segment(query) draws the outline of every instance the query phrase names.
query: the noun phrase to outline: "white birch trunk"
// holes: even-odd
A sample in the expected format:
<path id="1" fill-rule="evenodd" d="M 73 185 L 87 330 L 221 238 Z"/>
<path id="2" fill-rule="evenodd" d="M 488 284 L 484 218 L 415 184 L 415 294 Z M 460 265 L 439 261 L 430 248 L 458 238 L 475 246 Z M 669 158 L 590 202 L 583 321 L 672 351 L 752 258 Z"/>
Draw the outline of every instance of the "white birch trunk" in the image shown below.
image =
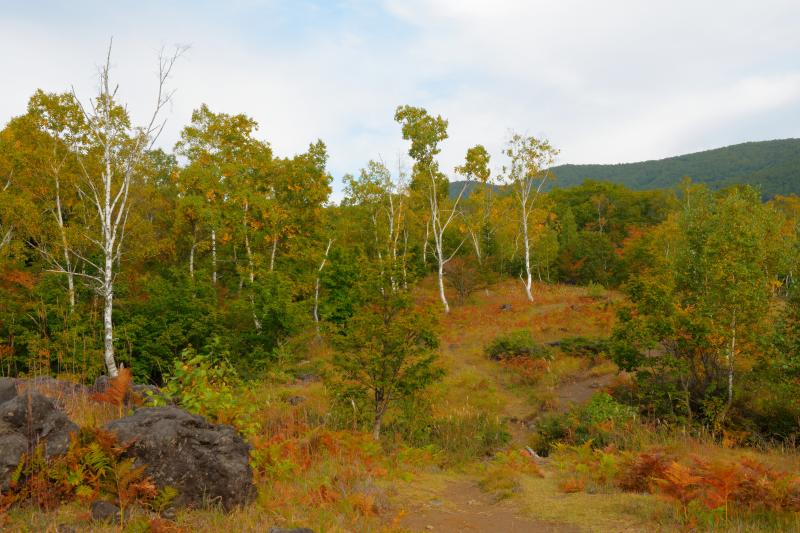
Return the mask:
<path id="1" fill-rule="evenodd" d="M 99 74 L 100 90 L 99 97 L 91 102 L 91 114 L 86 111 L 73 91 L 74 100 L 81 106 L 93 142 L 102 148 L 102 169 L 97 176 L 83 164 L 83 152 L 75 151 L 91 195 L 84 193 L 85 197 L 90 199 L 98 220 L 100 229 L 98 238 L 92 240 L 100 250 L 103 262 L 99 265 L 86 258 L 81 258 L 94 269 L 94 274 L 80 273 L 97 283 L 97 291 L 103 299 L 104 361 L 110 377 L 118 375 L 114 346 L 113 315 L 114 283 L 115 279 L 114 262 L 120 265 L 126 224 L 130 207 L 128 203 L 130 188 L 142 159 L 154 144 L 165 124 L 157 122 L 161 111 L 171 98 L 172 93 L 165 92 L 165 85 L 174 64 L 182 50 L 178 50 L 171 58 L 159 57 L 158 97 L 149 124 L 141 128 L 121 125 L 114 115 L 115 98 L 118 87 L 111 88 L 110 80 L 111 46 L 109 46 L 106 61 Z"/>
<path id="2" fill-rule="evenodd" d="M 190 279 L 194 281 L 194 270 L 195 252 L 197 244 L 193 234 L 192 244 L 190 249 L 189 262 L 189 267 Z"/>
<path id="3" fill-rule="evenodd" d="M 246 201 L 244 207 L 243 223 L 244 237 L 245 247 L 247 256 L 249 273 L 249 279 L 251 286 L 254 282 L 254 268 L 253 257 L 250 245 L 248 231 L 247 216 L 249 205 Z"/>
<path id="4" fill-rule="evenodd" d="M 273 240 L 271 253 L 270 260 L 270 269 L 269 267 L 270 272 L 274 271 L 275 260 L 278 241 L 278 237 L 276 233 Z"/>
<path id="5" fill-rule="evenodd" d="M 212 255 L 212 283 L 216 285 L 217 281 L 217 258 L 216 235 L 216 231 L 212 229 L 211 233 Z"/>
<path id="6" fill-rule="evenodd" d="M 525 269 L 526 278 L 524 284 L 527 298 L 529 302 L 533 302 L 532 287 L 532 278 L 530 260 L 530 248 L 528 226 L 528 219 L 527 194 L 523 192 L 521 201 L 522 215 L 522 228 L 524 249 Z"/>
<path id="7" fill-rule="evenodd" d="M 321 274 L 326 264 L 330 248 L 334 241 L 334 239 L 329 239 L 323 258 L 319 266 L 315 282 L 315 290 L 313 312 L 313 318 L 314 318 L 317 336 L 319 337 L 320 333 L 320 322 L 318 308 L 319 310 L 319 300 L 320 280 Z"/>
<path id="8" fill-rule="evenodd" d="M 57 172 L 55 177 L 56 199 L 56 205 L 55 216 L 59 231 L 62 243 L 62 250 L 64 262 L 64 268 L 67 278 L 69 306 L 70 312 L 74 311 L 75 303 L 75 292 L 74 275 L 63 216 L 60 195 L 60 181 Z"/>

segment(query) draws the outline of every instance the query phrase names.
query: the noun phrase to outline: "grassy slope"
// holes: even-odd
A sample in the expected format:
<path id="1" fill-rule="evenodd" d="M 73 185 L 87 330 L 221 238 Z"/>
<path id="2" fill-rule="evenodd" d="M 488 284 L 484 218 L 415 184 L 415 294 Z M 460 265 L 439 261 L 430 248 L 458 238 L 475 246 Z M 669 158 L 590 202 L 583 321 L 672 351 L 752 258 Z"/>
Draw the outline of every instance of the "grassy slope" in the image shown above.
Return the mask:
<path id="1" fill-rule="evenodd" d="M 304 469 L 258 477 L 259 499 L 254 504 L 231 515 L 210 511 L 182 511 L 175 531 L 266 531 L 271 525 L 312 527 L 317 531 L 419 531 L 434 527 L 433 531 L 492 530 L 500 523 L 520 531 L 666 531 L 676 526 L 670 519 L 671 507 L 654 496 L 613 492 L 564 494 L 558 487 L 560 466 L 544 459 L 531 472 L 490 461 L 476 461 L 442 469 L 423 452 L 385 453 L 370 444 L 369 438 L 347 433 L 326 434 L 319 424 L 328 407 L 322 382 L 280 384 L 265 384 L 252 390 L 247 400 L 256 405 L 270 442 L 280 443 L 281 448 L 262 447 L 296 461 L 310 456 Z M 510 450 L 521 450 L 530 434 L 525 422 L 548 410 L 562 409 L 573 400 L 583 401 L 597 390 L 595 386 L 616 378 L 615 368 L 606 362 L 591 367 L 585 359 L 558 355 L 546 374 L 534 383 L 522 383 L 516 373 L 486 358 L 482 349 L 496 334 L 527 327 L 538 341 L 547 342 L 570 336 L 606 336 L 613 325 L 615 294 L 591 298 L 583 287 L 537 286 L 535 303 L 528 304 L 518 283 L 507 282 L 477 294 L 466 305 L 455 305 L 451 314 L 442 318 L 442 363 L 448 370 L 447 378 L 429 392 L 439 415 L 486 413 L 509 421 L 514 436 Z M 46 514 L 29 508 L 13 511 L 6 530 L 53 531 L 60 524 L 78 524 L 81 530 L 115 531 L 119 529 L 86 524 L 86 506 L 72 504 Z M 685 453 L 702 451 L 702 445 L 717 455 L 734 452 L 675 438 L 668 445 Z M 760 460 L 779 463 L 785 470 L 800 469 L 797 455 L 758 455 Z M 437 306 L 434 288 L 424 284 L 417 297 Z M 321 439 L 333 437 L 335 444 L 315 453 Z M 290 407 L 287 397 L 302 394 L 307 401 Z M 500 311 L 501 304 L 511 304 L 512 311 Z"/>

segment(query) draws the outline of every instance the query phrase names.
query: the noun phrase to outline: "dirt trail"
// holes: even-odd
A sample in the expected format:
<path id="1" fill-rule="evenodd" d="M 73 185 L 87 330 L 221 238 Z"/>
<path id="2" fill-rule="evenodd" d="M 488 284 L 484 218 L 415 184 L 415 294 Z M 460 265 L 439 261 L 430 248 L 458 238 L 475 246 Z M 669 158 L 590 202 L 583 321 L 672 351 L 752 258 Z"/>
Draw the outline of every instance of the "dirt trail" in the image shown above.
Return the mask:
<path id="1" fill-rule="evenodd" d="M 442 484 L 432 483 L 433 486 L 420 486 L 419 482 L 415 488 L 414 502 L 407 507 L 407 513 L 400 525 L 413 531 L 456 532 L 519 533 L 539 532 L 546 533 L 571 533 L 582 531 L 571 525 L 539 520 L 525 516 L 518 503 L 512 500 L 496 502 L 492 496 L 480 490 L 475 479 L 459 477 Z"/>
<path id="2" fill-rule="evenodd" d="M 589 401 L 594 394 L 603 390 L 615 380 L 617 374 L 607 374 L 596 376 L 587 373 L 572 380 L 562 384 L 556 389 L 557 393 L 558 405 L 557 411 L 567 411 L 572 404 L 579 405 Z"/>
<path id="3" fill-rule="evenodd" d="M 607 335 L 608 323 L 588 320 L 603 313 L 592 309 L 596 304 L 577 289 L 563 288 L 555 289 L 544 287 L 542 291 L 551 291 L 546 300 L 532 305 L 519 299 L 517 286 L 509 285 L 490 295 L 480 297 L 481 303 L 472 307 L 454 308 L 444 328 L 449 334 L 443 344 L 442 354 L 451 367 L 449 376 L 458 400 L 470 399 L 464 393 L 464 387 L 474 387 L 470 392 L 475 397 L 491 390 L 484 398 L 495 400 L 500 415 L 511 421 L 512 446 L 523 448 L 528 444 L 531 429 L 529 425 L 534 409 L 525 393 L 513 385 L 506 371 L 485 356 L 484 346 L 500 332 L 523 328 L 531 328 L 539 342 L 547 342 L 567 336 L 592 336 Z M 538 499 L 526 490 L 520 496 L 497 502 L 493 494 L 481 490 L 477 476 L 442 472 L 437 474 L 424 474 L 402 489 L 398 502 L 406 512 L 399 525 L 412 531 L 513 533 L 518 532 L 568 533 L 584 531 L 576 525 L 536 518 L 529 516 Z M 555 404 L 552 410 L 565 412 L 570 405 L 584 403 L 610 383 L 614 375 L 593 375 L 590 369 L 584 368 L 553 388 Z M 501 311 L 501 304 L 513 303 L 512 312 Z M 556 490 L 548 485 L 548 491 Z"/>

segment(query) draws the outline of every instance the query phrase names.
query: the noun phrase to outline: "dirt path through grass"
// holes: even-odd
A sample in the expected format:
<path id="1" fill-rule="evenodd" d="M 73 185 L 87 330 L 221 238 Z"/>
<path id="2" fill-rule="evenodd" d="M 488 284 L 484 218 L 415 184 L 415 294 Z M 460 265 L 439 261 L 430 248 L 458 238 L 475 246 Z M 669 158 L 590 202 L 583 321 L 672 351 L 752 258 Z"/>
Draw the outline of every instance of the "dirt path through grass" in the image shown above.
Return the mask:
<path id="1" fill-rule="evenodd" d="M 413 495 L 406 509 L 407 513 L 400 523 L 402 527 L 415 531 L 452 532 L 523 533 L 535 532 L 548 533 L 571 533 L 582 531 L 575 526 L 549 521 L 539 520 L 526 516 L 519 503 L 514 500 L 495 501 L 493 496 L 482 491 L 479 487 L 476 480 L 468 476 L 442 476 L 430 475 L 417 480 L 410 488 Z"/>

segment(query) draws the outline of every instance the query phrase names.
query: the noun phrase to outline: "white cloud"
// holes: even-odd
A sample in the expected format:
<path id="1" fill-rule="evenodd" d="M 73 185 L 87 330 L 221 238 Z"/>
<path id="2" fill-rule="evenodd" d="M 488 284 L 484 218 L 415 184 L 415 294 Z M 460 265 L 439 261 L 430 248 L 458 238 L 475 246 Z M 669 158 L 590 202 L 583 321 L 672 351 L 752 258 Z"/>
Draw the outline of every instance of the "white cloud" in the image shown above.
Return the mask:
<path id="1" fill-rule="evenodd" d="M 332 173 L 354 172 L 369 159 L 380 155 L 390 164 L 406 147 L 391 116 L 397 104 L 421 105 L 450 119 L 450 135 L 442 154 L 443 168 L 452 168 L 471 144 L 483 143 L 496 155 L 509 128 L 548 137 L 562 149 L 562 162 L 615 162 L 647 159 L 734 142 L 800 134 L 800 124 L 788 121 L 800 112 L 800 67 L 795 56 L 800 46 L 800 3 L 786 0 L 717 2 L 680 0 L 658 3 L 633 0 L 579 1 L 388 0 L 381 4 L 352 0 L 335 4 L 301 1 L 290 3 L 240 0 L 233 6 L 152 3 L 116 4 L 77 3 L 81 9 L 69 20 L 34 12 L 11 13 L 0 20 L 0 67 L 6 75 L 0 87 L 0 123 L 24 111 L 25 101 L 37 87 L 58 92 L 74 84 L 81 94 L 91 94 L 94 66 L 101 60 L 109 34 L 115 35 L 115 70 L 134 116 L 143 116 L 153 98 L 155 58 L 161 44 L 190 43 L 193 48 L 176 69 L 173 84 L 178 90 L 163 143 L 170 147 L 194 108 L 205 101 L 215 110 L 252 115 L 280 155 L 301 151 L 318 137 L 328 142 Z"/>

